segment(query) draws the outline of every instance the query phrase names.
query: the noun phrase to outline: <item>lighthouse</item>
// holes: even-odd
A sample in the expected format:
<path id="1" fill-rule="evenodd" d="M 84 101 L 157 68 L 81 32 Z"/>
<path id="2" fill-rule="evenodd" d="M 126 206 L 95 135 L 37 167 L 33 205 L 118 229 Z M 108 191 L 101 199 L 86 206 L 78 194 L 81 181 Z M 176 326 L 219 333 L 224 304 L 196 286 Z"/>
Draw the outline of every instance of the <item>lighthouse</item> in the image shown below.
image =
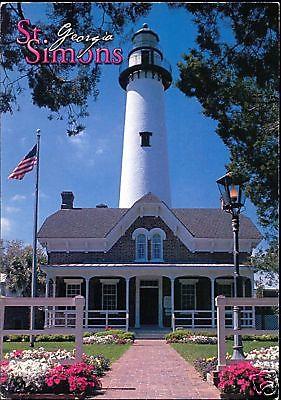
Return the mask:
<path id="1" fill-rule="evenodd" d="M 168 159 L 167 137 L 165 119 L 164 93 L 172 83 L 171 66 L 164 60 L 162 51 L 159 46 L 159 36 L 145 24 L 132 37 L 133 47 L 128 56 L 128 62 L 122 67 L 119 77 L 119 83 L 126 92 L 126 104 L 123 148 L 119 208 L 129 208 L 141 197 L 150 192 L 157 196 L 169 206 L 171 205 Z"/>

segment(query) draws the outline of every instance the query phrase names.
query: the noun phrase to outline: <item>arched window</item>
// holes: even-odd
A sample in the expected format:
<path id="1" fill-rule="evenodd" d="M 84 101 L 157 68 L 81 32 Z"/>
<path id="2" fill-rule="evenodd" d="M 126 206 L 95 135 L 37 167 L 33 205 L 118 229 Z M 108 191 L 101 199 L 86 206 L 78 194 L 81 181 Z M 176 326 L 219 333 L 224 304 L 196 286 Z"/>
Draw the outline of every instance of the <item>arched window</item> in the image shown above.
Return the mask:
<path id="1" fill-rule="evenodd" d="M 151 240 L 152 260 L 162 260 L 163 258 L 163 243 L 161 235 L 158 233 L 157 233 L 153 235 Z"/>
<path id="2" fill-rule="evenodd" d="M 143 261 L 147 261 L 147 239 L 145 235 L 146 234 L 139 234 L 136 238 L 136 260 Z"/>

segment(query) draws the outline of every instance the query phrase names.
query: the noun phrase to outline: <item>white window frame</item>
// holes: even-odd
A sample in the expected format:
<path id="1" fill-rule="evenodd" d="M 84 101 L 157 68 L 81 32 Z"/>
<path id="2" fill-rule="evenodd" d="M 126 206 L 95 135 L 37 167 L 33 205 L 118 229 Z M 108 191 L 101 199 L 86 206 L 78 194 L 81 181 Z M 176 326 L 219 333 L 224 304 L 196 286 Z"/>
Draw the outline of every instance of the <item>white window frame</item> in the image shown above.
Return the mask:
<path id="1" fill-rule="evenodd" d="M 233 292 L 233 286 L 234 282 L 233 279 L 223 279 L 217 278 L 216 282 L 218 286 L 230 286 L 230 297 L 233 297 L 234 293 Z M 226 297 L 228 297 L 227 295 Z"/>
<path id="2" fill-rule="evenodd" d="M 163 261 L 163 240 L 160 234 L 158 233 L 154 233 L 151 238 L 151 261 Z M 160 244 L 159 242 L 160 248 L 160 257 L 155 257 L 155 250 L 154 245 L 155 247 L 154 237 L 157 236 L 160 238 Z M 157 244 L 158 246 L 158 243 Z"/>
<path id="3" fill-rule="evenodd" d="M 116 310 L 118 306 L 118 289 L 117 285 L 119 281 L 119 279 L 101 279 L 100 281 L 102 284 L 102 310 L 108 310 L 113 311 L 111 310 Z M 115 308 L 112 309 L 104 308 L 105 299 L 105 295 L 104 290 L 105 286 L 115 286 L 115 299 L 114 297 L 115 304 Z"/>
<path id="4" fill-rule="evenodd" d="M 158 228 L 154 228 L 149 231 L 148 239 L 150 240 L 151 244 L 150 249 L 151 247 L 151 260 L 152 262 L 163 261 L 163 241 L 166 240 L 166 234 L 162 229 Z M 160 258 L 158 258 L 154 257 L 153 250 L 153 239 L 154 235 L 159 235 L 161 239 Z"/>
<path id="5" fill-rule="evenodd" d="M 135 261 L 138 262 L 147 262 L 148 260 L 148 233 L 147 229 L 143 228 L 139 228 L 134 231 L 132 237 L 134 241 L 135 239 Z M 139 258 L 138 255 L 138 239 L 140 235 L 144 235 L 145 239 L 145 253 L 143 258 Z"/>
<path id="6" fill-rule="evenodd" d="M 66 297 L 72 298 L 76 296 L 80 296 L 82 291 L 82 285 L 83 279 L 64 279 L 64 283 L 66 284 Z M 72 286 L 79 286 L 79 288 L 78 293 L 72 294 L 69 293 L 71 285 Z"/>
<path id="7" fill-rule="evenodd" d="M 192 286 L 194 291 L 194 308 L 192 309 L 190 308 L 189 310 L 196 310 L 197 308 L 197 295 L 196 284 L 197 284 L 199 280 L 197 279 L 180 279 L 179 281 L 181 286 L 180 293 L 181 309 L 183 310 L 186 308 L 183 308 L 183 295 L 182 291 L 184 286 Z"/>

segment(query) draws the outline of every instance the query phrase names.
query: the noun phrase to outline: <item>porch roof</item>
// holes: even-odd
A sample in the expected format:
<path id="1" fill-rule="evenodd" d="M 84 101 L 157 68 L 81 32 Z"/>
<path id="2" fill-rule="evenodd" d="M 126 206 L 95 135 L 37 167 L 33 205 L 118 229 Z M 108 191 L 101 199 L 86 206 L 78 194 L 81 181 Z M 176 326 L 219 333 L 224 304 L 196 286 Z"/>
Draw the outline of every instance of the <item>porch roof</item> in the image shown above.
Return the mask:
<path id="1" fill-rule="evenodd" d="M 67 263 L 69 264 L 59 264 L 41 265 L 42 268 L 102 268 L 131 268 L 132 270 L 135 268 L 147 268 L 151 269 L 156 268 L 168 268 L 173 269 L 174 267 L 187 268 L 194 268 L 192 267 L 201 268 L 199 267 L 206 268 L 216 268 L 220 267 L 227 268 L 233 268 L 233 264 L 205 263 L 71 263 L 73 264 Z M 251 268 L 251 266 L 246 264 L 241 264 L 240 267 L 244 267 Z"/>

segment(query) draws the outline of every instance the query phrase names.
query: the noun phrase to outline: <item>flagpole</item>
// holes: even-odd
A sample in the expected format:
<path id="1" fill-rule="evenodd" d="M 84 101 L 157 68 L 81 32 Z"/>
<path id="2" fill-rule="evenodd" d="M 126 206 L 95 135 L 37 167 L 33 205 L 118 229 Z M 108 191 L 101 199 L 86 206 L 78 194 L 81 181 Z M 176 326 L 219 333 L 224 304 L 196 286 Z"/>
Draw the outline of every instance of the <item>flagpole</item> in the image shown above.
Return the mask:
<path id="1" fill-rule="evenodd" d="M 33 243 L 32 266 L 32 271 L 31 294 L 31 298 L 36 297 L 37 293 L 37 240 L 38 218 L 38 211 L 39 189 L 39 175 L 40 153 L 40 129 L 37 129 L 36 133 L 37 135 L 37 139 L 36 156 L 37 160 L 36 165 L 35 188 L 35 192 L 34 215 L 34 220 Z M 35 313 L 34 307 L 31 307 L 30 328 L 33 329 L 35 328 Z M 30 347 L 34 347 L 34 337 L 32 334 L 30 337 Z"/>

